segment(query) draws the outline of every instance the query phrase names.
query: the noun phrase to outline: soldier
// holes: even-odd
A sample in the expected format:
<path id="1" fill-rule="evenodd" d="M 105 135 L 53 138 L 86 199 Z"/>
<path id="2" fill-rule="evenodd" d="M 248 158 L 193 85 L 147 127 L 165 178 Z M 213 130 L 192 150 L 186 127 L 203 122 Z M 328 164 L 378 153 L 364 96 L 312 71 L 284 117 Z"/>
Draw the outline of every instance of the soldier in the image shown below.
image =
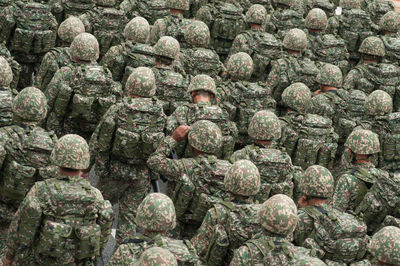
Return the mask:
<path id="1" fill-rule="evenodd" d="M 226 262 L 231 260 L 233 255 L 233 251 L 252 238 L 252 236 L 261 231 L 257 216 L 261 206 L 253 203 L 253 197 L 260 191 L 260 175 L 256 166 L 251 162 L 247 160 L 240 160 L 235 162 L 227 173 L 224 179 L 224 183 L 227 190 L 230 193 L 229 200 L 222 201 L 212 207 L 206 214 L 201 226 L 191 241 L 202 259 L 207 265 L 222 265 Z"/>
<path id="2" fill-rule="evenodd" d="M 138 264 L 142 266 L 150 266 L 154 265 L 163 266 L 179 266 L 175 257 L 171 252 L 166 249 L 161 248 L 157 247 L 153 247 L 146 250 L 140 257 L 138 261 Z"/>
<path id="3" fill-rule="evenodd" d="M 132 19 L 139 16 L 145 18 L 152 26 L 158 19 L 162 19 L 170 14 L 169 8 L 168 8 L 165 0 L 155 0 L 151 1 L 143 0 L 116 0 L 121 3 L 119 3 L 119 9 L 122 10 L 129 19 Z"/>
<path id="4" fill-rule="evenodd" d="M 52 12 L 57 19 L 58 23 L 60 23 L 68 18 L 68 17 L 73 16 L 78 17 L 83 14 L 91 10 L 95 7 L 95 3 L 94 0 L 72 0 L 68 1 L 62 0 L 54 0 L 52 4 Z"/>
<path id="5" fill-rule="evenodd" d="M 79 17 L 85 26 L 85 31 L 94 35 L 99 43 L 99 53 L 101 59 L 111 47 L 117 45 L 121 44 L 123 41 L 123 32 L 124 28 L 128 21 L 128 19 L 122 11 L 114 8 L 116 0 L 94 0 L 95 4 L 95 7 L 89 11 Z"/>
<path id="6" fill-rule="evenodd" d="M 283 103 L 288 107 L 286 115 L 281 118 L 282 126 L 282 132 L 281 145 L 291 157 L 294 165 L 300 166 L 304 169 L 312 165 L 317 164 L 327 167 L 328 169 L 333 167 L 337 145 L 338 136 L 334 131 L 332 124 L 332 120 L 318 115 L 306 113 L 311 101 L 311 92 L 305 84 L 301 83 L 294 83 L 284 90 L 282 97 Z"/>
<path id="7" fill-rule="evenodd" d="M 34 80 L 34 74 L 39 66 L 45 53 L 55 46 L 58 24 L 56 19 L 51 12 L 51 6 L 47 3 L 40 3 L 33 1 L 17 1 L 3 10 L 0 14 L 0 18 L 1 24 L 0 29 L 0 42 L 4 42 L 17 62 L 21 65 L 21 70 L 18 88 L 21 89 L 32 85 Z"/>
<path id="8" fill-rule="evenodd" d="M 121 92 L 121 85 L 113 81 L 110 71 L 96 63 L 99 55 L 99 46 L 95 37 L 88 33 L 81 33 L 71 42 L 70 51 L 73 60 L 72 64 L 57 71 L 46 89 L 45 94 L 48 100 L 48 114 L 46 124 L 47 129 L 55 131 L 58 136 L 68 133 L 74 132 L 79 134 L 85 138 L 89 139 L 102 115 L 107 111 L 107 109 L 119 99 Z"/>
<path id="9" fill-rule="evenodd" d="M 36 183 L 25 197 L 11 223 L 3 265 L 12 265 L 12 263 L 27 265 L 94 265 L 95 259 L 100 255 L 108 240 L 114 216 L 111 204 L 103 199 L 101 193 L 82 177 L 83 170 L 88 168 L 90 159 L 89 147 L 84 139 L 80 136 L 70 134 L 60 138 L 51 154 L 52 163 L 60 168 L 57 177 Z"/>
<path id="10" fill-rule="evenodd" d="M 270 64 L 272 60 L 275 60 L 281 57 L 281 42 L 276 39 L 272 34 L 265 32 L 263 26 L 265 23 L 267 12 L 263 6 L 259 5 L 253 5 L 247 12 L 245 18 L 246 23 L 250 25 L 250 29 L 236 36 L 229 53 L 230 56 L 239 52 L 244 52 L 248 54 L 252 57 L 254 64 L 253 79 L 259 81 L 264 81 L 267 76 L 268 76 L 271 66 Z"/>
<path id="11" fill-rule="evenodd" d="M 124 32 L 125 40 L 122 44 L 111 47 L 101 60 L 102 65 L 110 69 L 114 80 L 121 82 L 123 86 L 125 85 L 127 80 L 134 68 L 141 67 L 153 67 L 155 64 L 154 48 L 146 43 L 148 39 L 150 31 L 150 26 L 146 19 L 139 17 L 134 17 L 125 27 Z"/>
<path id="12" fill-rule="evenodd" d="M 90 145 L 93 160 L 96 164 L 95 170 L 100 179 L 98 187 L 106 199 L 110 200 L 113 204 L 120 203 L 119 218 L 117 233 L 117 241 L 120 243 L 135 233 L 135 227 L 134 219 L 137 207 L 150 190 L 150 181 L 159 178 L 149 170 L 146 164 L 148 157 L 163 140 L 166 117 L 159 102 L 153 98 L 156 89 L 154 75 L 150 68 L 140 67 L 134 70 L 128 79 L 124 92 L 124 99 L 119 103 L 111 106 L 99 123 L 91 138 Z"/>
<path id="13" fill-rule="evenodd" d="M 0 43 L 0 56 L 5 58 L 7 61 L 9 66 L 11 67 L 13 76 L 12 83 L 11 81 L 10 88 L 11 88 L 15 90 L 17 89 L 17 85 L 18 85 L 21 68 L 20 64 L 12 57 L 10 52 L 7 48 L 5 44 L 6 43 Z"/>
<path id="14" fill-rule="evenodd" d="M 176 226 L 176 215 L 174 205 L 169 197 L 161 193 L 151 193 L 141 202 L 137 210 L 136 223 L 139 227 L 143 229 L 144 233 L 140 235 L 133 235 L 117 248 L 108 265 L 114 266 L 125 265 L 133 265 L 133 262 L 150 250 L 155 247 L 164 248 L 173 254 L 177 260 L 179 265 L 201 265 L 195 249 L 188 240 L 177 240 L 164 236 Z"/>
<path id="15" fill-rule="evenodd" d="M 400 256 L 399 258 L 400 250 L 400 229 L 397 227 L 389 226 L 382 228 L 378 233 L 374 234 L 369 244 L 368 249 L 375 259 L 379 261 L 376 263 L 379 265 L 389 264 L 393 265 L 400 264 Z"/>
<path id="16" fill-rule="evenodd" d="M 186 93 L 189 83 L 184 75 L 175 71 L 174 70 L 174 60 L 179 59 L 180 46 L 177 40 L 169 36 L 162 36 L 154 47 L 156 59 L 156 65 L 152 68 L 156 78 L 156 88 L 157 86 L 156 96 L 162 101 L 164 112 L 169 115 L 179 106 L 189 101 L 188 95 Z"/>
<path id="17" fill-rule="evenodd" d="M 317 89 L 316 77 L 319 71 L 314 62 L 307 58 L 303 57 L 303 54 L 307 47 L 307 36 L 301 29 L 291 29 L 286 35 L 283 41 L 283 46 L 288 54 L 282 58 L 272 62 L 272 66 L 266 82 L 266 86 L 271 89 L 271 94 L 276 101 L 279 107 L 282 107 L 281 96 L 284 89 L 293 83 L 298 82 L 302 82 L 314 91 L 318 90 Z"/>
<path id="18" fill-rule="evenodd" d="M 85 28 L 81 20 L 75 17 L 71 16 L 60 24 L 59 28 L 58 28 L 59 46 L 55 48 L 53 48 L 48 52 L 44 56 L 38 71 L 37 74 L 35 83 L 40 90 L 45 91 L 47 87 L 54 75 L 59 69 L 68 65 L 73 62 L 69 47 L 76 36 L 81 33 L 85 32 Z"/>
<path id="19" fill-rule="evenodd" d="M 254 197 L 259 202 L 263 202 L 273 195 L 278 194 L 285 194 L 291 197 L 293 194 L 293 184 L 292 180 L 294 172 L 294 167 L 292 164 L 290 156 L 276 147 L 281 135 L 281 126 L 278 117 L 273 113 L 269 111 L 258 111 L 253 117 L 250 122 L 248 131 L 253 143 L 240 150 L 237 150 L 231 157 L 231 161 L 234 162 L 238 160 L 245 159 L 252 161 L 259 169 L 261 177 L 261 188 L 259 193 Z"/>
<path id="20" fill-rule="evenodd" d="M 379 23 L 380 30 L 379 37 L 385 45 L 385 56 L 383 62 L 393 64 L 399 65 L 400 53 L 400 39 L 397 33 L 399 29 L 400 23 L 400 14 L 394 11 L 389 11 L 382 17 Z"/>
<path id="21" fill-rule="evenodd" d="M 234 252 L 234 256 L 230 264 L 232 266 L 257 265 L 287 265 L 294 257 L 307 255 L 308 251 L 294 246 L 288 239 L 295 229 L 298 221 L 296 204 L 291 199 L 285 195 L 276 194 L 272 197 L 262 204 L 258 217 L 260 223 L 263 228 L 262 232 L 249 241 L 248 241 Z"/>
<path id="22" fill-rule="evenodd" d="M 395 12 L 395 7 L 393 1 L 387 0 L 362 0 L 362 4 L 361 5 L 362 9 L 366 11 L 370 15 L 371 19 L 374 23 L 378 25 L 382 17 L 388 12 Z"/>
<path id="23" fill-rule="evenodd" d="M 355 216 L 343 212 L 326 203 L 332 196 L 334 189 L 334 180 L 329 170 L 324 167 L 317 165 L 308 167 L 303 178 L 300 183 L 300 189 L 303 194 L 298 203 L 299 208 L 298 212 L 299 222 L 294 234 L 295 244 L 317 250 L 317 255 L 320 259 L 324 259 L 326 263 L 350 263 L 361 260 L 365 253 L 368 240 L 366 224 L 358 220 Z"/>
<path id="24" fill-rule="evenodd" d="M 0 117 L 0 127 L 7 126 L 12 124 L 12 104 L 13 100 L 17 93 L 15 89 L 10 88 L 13 78 L 13 74 L 12 70 L 7 61 L 4 57 L 0 56 L 0 110 L 1 108 Z"/>
<path id="25" fill-rule="evenodd" d="M 170 180 L 178 182 L 172 198 L 176 207 L 177 217 L 180 223 L 178 230 L 180 229 L 184 237 L 192 237 L 195 232 L 200 225 L 207 211 L 212 205 L 226 196 L 225 188 L 223 183 L 223 179 L 231 164 L 227 161 L 217 159 L 214 154 L 217 154 L 221 148 L 222 140 L 222 133 L 218 126 L 211 122 L 206 120 L 199 120 L 190 127 L 185 125 L 179 126 L 170 137 L 166 137 L 163 142 L 157 149 L 147 162 L 150 168 L 164 176 Z M 188 136 L 188 142 L 195 154 L 195 158 L 173 159 L 169 159 L 168 157 L 179 142 L 183 140 Z"/>
<path id="26" fill-rule="evenodd" d="M 367 37 L 362 43 L 359 50 L 362 56 L 362 61 L 354 68 L 349 72 L 343 84 L 343 89 L 348 90 L 358 89 L 363 91 L 367 94 L 369 94 L 375 90 L 382 90 L 388 93 L 394 100 L 394 110 L 398 110 L 400 107 L 400 100 L 395 100 L 400 97 L 396 89 L 400 84 L 400 68 L 396 65 L 384 63 L 381 63 L 385 55 L 385 47 L 381 39 L 377 37 Z"/>
<path id="27" fill-rule="evenodd" d="M 187 74 L 193 76 L 204 74 L 208 75 L 215 79 L 219 79 L 225 72 L 225 68 L 223 64 L 220 60 L 218 54 L 212 49 L 210 49 L 210 32 L 206 24 L 201 21 L 193 20 L 187 27 L 187 29 L 184 34 L 185 40 L 188 47 L 185 49 L 181 49 L 180 60 Z"/>

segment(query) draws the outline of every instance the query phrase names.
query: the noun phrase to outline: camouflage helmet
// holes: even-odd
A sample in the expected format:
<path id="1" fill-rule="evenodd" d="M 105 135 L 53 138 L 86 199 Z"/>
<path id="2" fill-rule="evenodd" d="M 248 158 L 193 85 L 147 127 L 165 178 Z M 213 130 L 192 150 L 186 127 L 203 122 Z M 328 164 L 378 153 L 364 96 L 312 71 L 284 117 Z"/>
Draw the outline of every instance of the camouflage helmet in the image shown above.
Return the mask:
<path id="1" fill-rule="evenodd" d="M 254 196 L 259 192 L 260 188 L 260 174 L 257 167 L 249 160 L 239 160 L 234 163 L 228 171 L 225 176 L 224 180 L 225 188 L 230 192 L 235 195 L 248 196 Z"/>
<path id="2" fill-rule="evenodd" d="M 53 164 L 60 167 L 74 169 L 79 170 L 83 170 L 88 168 L 90 163 L 90 156 L 89 147 L 85 139 L 78 135 L 74 134 L 67 134 L 60 138 L 57 143 L 51 154 L 51 160 Z"/>
<path id="3" fill-rule="evenodd" d="M 13 80 L 13 74 L 12 70 L 7 61 L 4 57 L 0 56 L 0 86 L 3 87 L 9 87 L 11 83 Z"/>
<path id="4" fill-rule="evenodd" d="M 145 230 L 163 232 L 174 229 L 176 225 L 176 216 L 175 209 L 174 205 L 172 201 L 167 195 L 160 193 L 151 193 L 146 196 L 140 204 L 137 210 L 135 221 L 138 226 Z"/>
<path id="5" fill-rule="evenodd" d="M 246 23 L 250 23 L 262 25 L 265 22 L 267 13 L 265 7 L 259 4 L 255 4 L 250 7 L 246 13 L 245 18 Z"/>
<path id="6" fill-rule="evenodd" d="M 394 11 L 389 11 L 380 19 L 379 26 L 381 30 L 389 31 L 392 32 L 396 32 L 399 30 L 400 20 L 400 14 Z"/>
<path id="7" fill-rule="evenodd" d="M 361 0 L 340 0 L 339 6 L 345 9 L 361 9 Z"/>
<path id="8" fill-rule="evenodd" d="M 47 111 L 47 99 L 42 91 L 34 87 L 27 87 L 22 90 L 14 99 L 12 104 L 13 114 L 25 121 L 30 121 L 37 122 L 42 120 L 46 117 Z"/>
<path id="9" fill-rule="evenodd" d="M 301 113 L 306 111 L 311 101 L 311 92 L 307 86 L 303 83 L 299 82 L 295 83 L 294 83 L 285 89 L 282 94 L 282 100 L 285 105 L 290 108 Z"/>
<path id="10" fill-rule="evenodd" d="M 227 71 L 231 77 L 234 77 L 239 80 L 246 80 L 250 78 L 253 72 L 253 67 L 254 67 L 252 58 L 246 53 L 242 52 L 238 52 L 240 53 L 233 54 L 229 59 L 227 63 Z"/>
<path id="11" fill-rule="evenodd" d="M 295 0 L 274 0 L 275 4 L 279 4 L 284 5 L 290 7 L 294 4 Z"/>
<path id="12" fill-rule="evenodd" d="M 58 35 L 62 41 L 63 40 L 64 42 L 71 43 L 74 39 L 74 38 L 80 34 L 85 32 L 85 27 L 83 23 L 79 18 L 72 16 L 70 16 L 59 25 L 58 31 Z"/>
<path id="13" fill-rule="evenodd" d="M 188 142 L 190 146 L 202 152 L 206 153 L 213 154 L 217 153 L 220 149 L 222 144 L 222 134 L 220 129 L 217 125 L 210 121 L 206 120 L 200 120 L 192 125 L 188 135 Z"/>
<path id="14" fill-rule="evenodd" d="M 296 256 L 293 260 L 293 264 L 291 265 L 302 266 L 324 266 L 328 265 L 326 264 L 321 260 L 318 258 L 305 255 L 299 255 L 301 256 Z"/>
<path id="15" fill-rule="evenodd" d="M 248 131 L 249 136 L 256 140 L 276 140 L 280 139 L 281 135 L 281 125 L 278 117 L 274 113 L 270 111 L 263 110 L 256 113 L 252 118 L 249 124 Z"/>
<path id="16" fill-rule="evenodd" d="M 188 0 L 166 0 L 166 6 L 171 9 L 184 10 L 186 11 L 189 10 L 190 6 L 190 1 Z"/>
<path id="17" fill-rule="evenodd" d="M 400 265 L 400 228 L 393 226 L 386 226 L 373 235 L 368 247 L 369 252 L 380 262 L 383 262 L 392 265 Z"/>
<path id="18" fill-rule="evenodd" d="M 92 34 L 86 33 L 81 33 L 75 37 L 70 46 L 70 52 L 73 58 L 76 58 L 80 60 L 87 61 L 96 61 L 99 57 L 99 44 L 96 38 Z"/>
<path id="19" fill-rule="evenodd" d="M 146 249 L 141 255 L 137 264 L 135 265 L 140 266 L 179 266 L 175 257 L 169 250 L 159 247 L 151 247 L 153 248 Z"/>
<path id="20" fill-rule="evenodd" d="M 135 43 L 146 43 L 147 40 L 150 33 L 150 26 L 148 22 L 145 18 L 141 17 L 136 17 L 134 18 L 128 22 L 124 29 L 124 33 L 125 39 L 131 41 Z"/>
<path id="21" fill-rule="evenodd" d="M 313 8 L 315 9 L 310 10 L 307 16 L 306 15 L 305 24 L 306 28 L 310 29 L 319 30 L 325 30 L 327 26 L 328 22 L 328 19 L 326 14 L 322 9 L 318 8 Z"/>
<path id="22" fill-rule="evenodd" d="M 154 47 L 155 55 L 156 55 L 168 58 L 174 60 L 176 59 L 180 51 L 180 46 L 178 41 L 172 37 L 168 36 L 162 36 L 155 45 Z"/>
<path id="23" fill-rule="evenodd" d="M 133 70 L 128 79 L 126 83 L 125 90 L 125 94 L 129 96 L 130 95 L 135 95 L 143 97 L 151 97 L 155 95 L 156 89 L 156 85 L 155 76 L 151 68 L 145 67 L 138 67 Z"/>
<path id="24" fill-rule="evenodd" d="M 322 66 L 318 74 L 317 73 L 316 81 L 321 85 L 330 86 L 338 88 L 342 88 L 343 77 L 341 69 L 338 66 L 330 64 L 327 63 Z"/>
<path id="25" fill-rule="evenodd" d="M 380 90 L 375 90 L 368 96 L 365 102 L 364 106 L 366 111 L 368 115 L 375 116 L 384 116 L 389 114 L 392 113 L 393 108 L 393 104 L 392 99 L 390 95 L 384 91 Z"/>
<path id="26" fill-rule="evenodd" d="M 371 36 L 364 39 L 359 48 L 359 52 L 365 54 L 382 57 L 386 56 L 385 55 L 385 47 L 383 42 L 380 38 L 373 36 Z"/>
<path id="27" fill-rule="evenodd" d="M 308 40 L 307 41 L 307 36 L 303 30 L 295 28 L 287 32 L 283 40 L 283 46 L 287 49 L 295 51 L 303 51 L 306 49 Z"/>
<path id="28" fill-rule="evenodd" d="M 206 91 L 212 93 L 215 97 L 217 94 L 217 92 L 215 83 L 214 79 L 209 76 L 204 74 L 200 74 L 191 79 L 190 85 L 189 85 L 188 89 L 188 93 L 190 93 L 196 91 Z"/>
<path id="29" fill-rule="evenodd" d="M 210 31 L 208 27 L 204 22 L 196 20 L 195 20 L 189 24 L 184 32 L 184 37 L 187 44 L 191 47 L 208 47 L 210 42 Z"/>
<path id="30" fill-rule="evenodd" d="M 303 194 L 312 197 L 329 198 L 332 196 L 334 189 L 334 180 L 332 175 L 330 171 L 324 167 L 319 165 L 314 165 L 307 168 L 303 178 L 300 182 L 300 188 Z"/>
<path id="31" fill-rule="evenodd" d="M 346 141 L 345 146 L 351 150 L 356 154 L 361 154 L 368 155 L 378 153 L 380 150 L 380 145 L 378 135 L 369 130 L 365 130 L 359 129 L 358 130 L 354 130 L 348 137 Z"/>
<path id="32" fill-rule="evenodd" d="M 95 4 L 99 6 L 106 7 L 114 7 L 116 2 L 116 0 L 94 0 Z"/>
<path id="33" fill-rule="evenodd" d="M 271 233 L 288 236 L 292 233 L 296 227 L 298 220 L 297 212 L 297 208 L 295 204 L 291 198 L 283 194 L 276 194 L 264 202 L 259 213 L 259 217 L 261 226 Z"/>

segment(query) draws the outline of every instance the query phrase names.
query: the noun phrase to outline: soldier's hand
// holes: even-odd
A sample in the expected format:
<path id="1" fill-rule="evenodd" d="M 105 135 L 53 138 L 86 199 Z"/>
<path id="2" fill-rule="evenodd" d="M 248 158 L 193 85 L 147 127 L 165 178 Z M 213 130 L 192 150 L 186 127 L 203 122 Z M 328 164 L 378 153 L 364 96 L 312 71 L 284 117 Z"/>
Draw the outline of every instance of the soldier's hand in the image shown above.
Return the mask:
<path id="1" fill-rule="evenodd" d="M 175 141 L 179 142 L 185 139 L 190 129 L 190 126 L 185 125 L 181 125 L 173 132 L 172 137 Z"/>

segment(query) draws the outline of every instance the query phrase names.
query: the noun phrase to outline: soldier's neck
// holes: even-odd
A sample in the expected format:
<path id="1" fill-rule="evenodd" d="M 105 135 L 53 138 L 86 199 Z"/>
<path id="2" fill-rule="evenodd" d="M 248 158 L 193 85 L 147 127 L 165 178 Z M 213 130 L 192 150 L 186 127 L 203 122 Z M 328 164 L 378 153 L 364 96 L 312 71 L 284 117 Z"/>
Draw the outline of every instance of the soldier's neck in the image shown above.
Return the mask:
<path id="1" fill-rule="evenodd" d="M 172 16 L 183 17 L 183 13 L 182 10 L 174 9 L 170 9 L 170 13 Z"/>
<path id="2" fill-rule="evenodd" d="M 336 87 L 328 86 L 323 86 L 322 88 L 322 92 L 337 91 L 337 88 Z"/>
<path id="3" fill-rule="evenodd" d="M 261 31 L 262 30 L 262 26 L 259 24 L 255 24 L 251 23 L 250 25 L 251 29 L 257 31 Z"/>

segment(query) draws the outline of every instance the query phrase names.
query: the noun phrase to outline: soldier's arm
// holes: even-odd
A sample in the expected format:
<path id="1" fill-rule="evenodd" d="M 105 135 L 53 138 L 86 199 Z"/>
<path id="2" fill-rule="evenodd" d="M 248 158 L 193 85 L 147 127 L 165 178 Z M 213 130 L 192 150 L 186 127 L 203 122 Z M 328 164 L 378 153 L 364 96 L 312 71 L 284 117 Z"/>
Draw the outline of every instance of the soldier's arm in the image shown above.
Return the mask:
<path id="1" fill-rule="evenodd" d="M 296 228 L 293 234 L 294 243 L 299 246 L 303 246 L 302 245 L 304 241 L 311 233 L 313 229 L 313 219 L 307 214 L 302 210 L 298 210 L 298 223 Z"/>
<path id="2" fill-rule="evenodd" d="M 134 262 L 139 258 L 135 258 L 135 256 L 132 252 L 129 246 L 130 244 L 121 244 L 117 249 L 110 260 L 107 265 L 113 266 L 130 265 L 135 265 Z"/>
<path id="3" fill-rule="evenodd" d="M 240 247 L 234 251 L 234 255 L 232 261 L 230 262 L 230 266 L 244 266 L 251 265 L 251 254 L 249 248 L 246 246 L 242 246 Z"/>
<path id="4" fill-rule="evenodd" d="M 358 192 L 357 185 L 358 183 L 352 175 L 344 174 L 339 178 L 334 194 L 332 198 L 331 204 L 344 211 L 346 211 L 349 209 L 351 200 L 352 200 L 352 194 L 356 193 Z"/>
<path id="5" fill-rule="evenodd" d="M 113 80 L 117 81 L 121 81 L 123 77 L 125 68 L 125 58 L 123 54 L 123 49 L 121 45 L 117 45 L 110 48 L 107 52 L 103 57 L 100 63 L 102 65 L 110 70 L 112 74 Z"/>
<path id="6" fill-rule="evenodd" d="M 58 70 L 58 65 L 55 60 L 53 53 L 49 52 L 48 51 L 43 58 L 36 76 L 36 83 L 39 89 L 43 91 L 45 91 L 50 81 L 51 80 L 47 80 L 50 76 L 55 74 Z"/>
<path id="7" fill-rule="evenodd" d="M 347 90 L 348 91 L 355 89 L 357 80 L 361 79 L 361 73 L 356 69 L 352 69 L 347 75 L 343 83 L 343 89 Z"/>
<path id="8" fill-rule="evenodd" d="M 0 14 L 0 42 L 3 42 L 7 44 L 10 40 L 11 34 L 13 31 L 16 23 L 14 14 L 15 10 L 15 6 L 14 8 L 12 4 L 2 10 Z"/>

